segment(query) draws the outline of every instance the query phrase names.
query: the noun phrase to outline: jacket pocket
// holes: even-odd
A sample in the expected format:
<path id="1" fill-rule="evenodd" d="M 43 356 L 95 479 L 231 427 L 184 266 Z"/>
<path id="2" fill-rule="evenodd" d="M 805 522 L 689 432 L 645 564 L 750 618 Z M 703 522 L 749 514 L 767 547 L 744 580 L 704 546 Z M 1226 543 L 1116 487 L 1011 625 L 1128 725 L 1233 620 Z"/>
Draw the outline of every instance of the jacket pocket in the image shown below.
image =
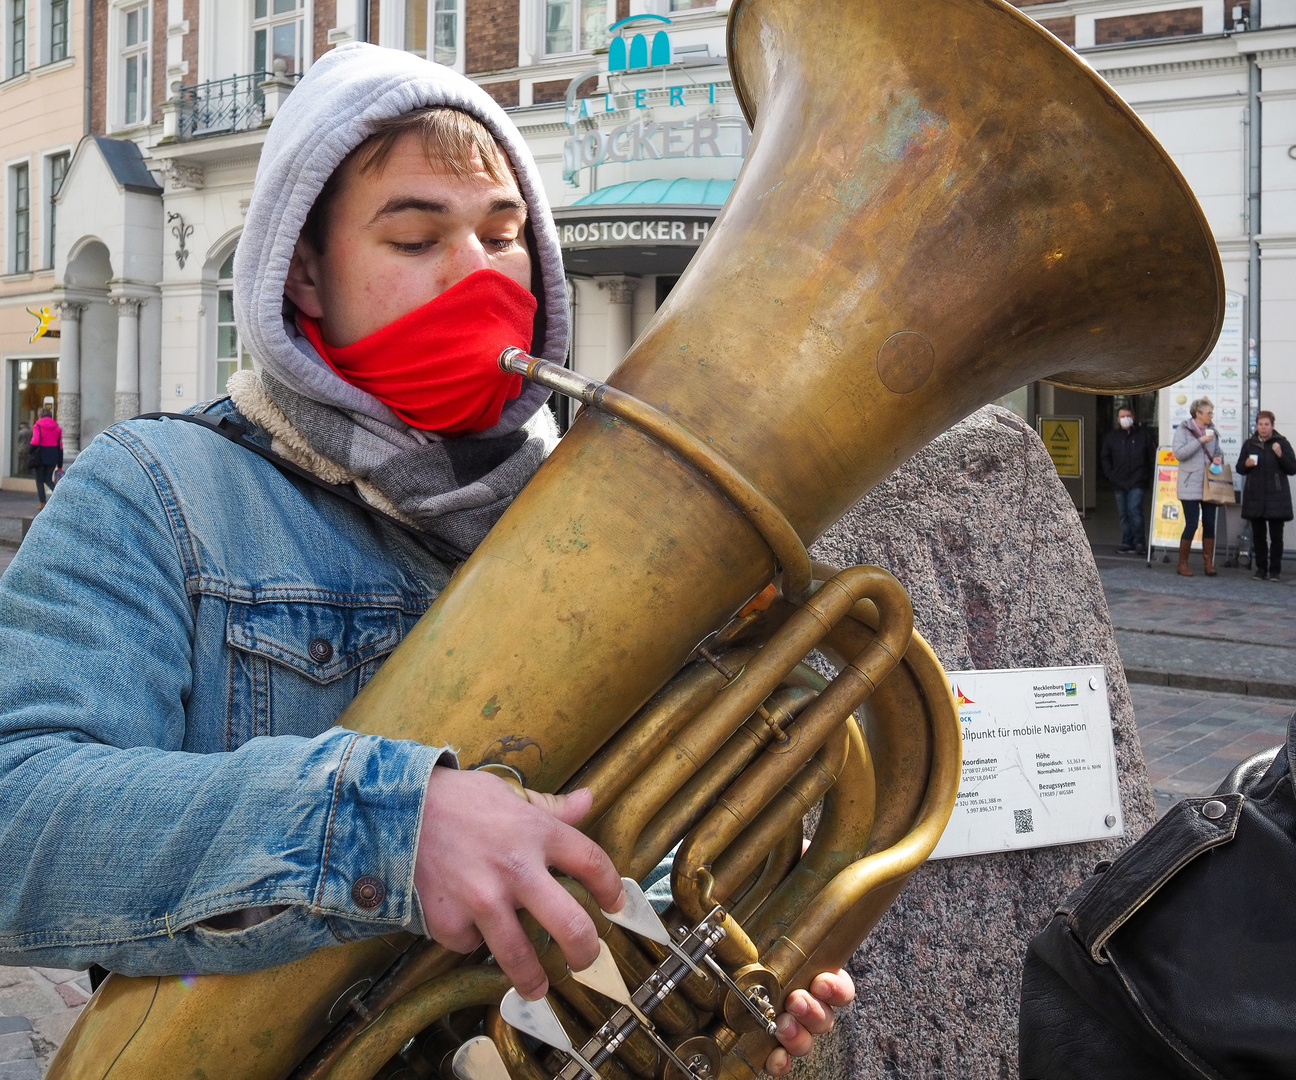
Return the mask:
<path id="1" fill-rule="evenodd" d="M 400 610 L 384 607 L 357 607 L 313 601 L 274 601 L 253 603 L 230 602 L 225 631 L 230 660 L 226 748 L 231 750 L 258 735 L 291 734 L 312 737 L 332 726 L 384 658 L 403 637 Z"/>

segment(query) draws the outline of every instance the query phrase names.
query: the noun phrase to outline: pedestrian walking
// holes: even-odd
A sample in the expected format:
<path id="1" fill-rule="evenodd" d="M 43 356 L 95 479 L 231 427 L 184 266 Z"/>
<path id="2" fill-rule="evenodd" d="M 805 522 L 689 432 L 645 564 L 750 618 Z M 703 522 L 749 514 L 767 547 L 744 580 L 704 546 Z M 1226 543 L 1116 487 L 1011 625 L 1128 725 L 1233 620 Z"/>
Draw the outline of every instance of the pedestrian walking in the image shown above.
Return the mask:
<path id="1" fill-rule="evenodd" d="M 1173 453 L 1178 462 L 1177 495 L 1184 509 L 1184 528 L 1181 535 L 1177 573 L 1184 576 L 1193 576 L 1188 563 L 1191 545 L 1200 521 L 1202 529 L 1203 570 L 1207 576 L 1216 576 L 1214 561 L 1216 505 L 1202 501 L 1207 470 L 1222 471 L 1222 463 L 1218 434 L 1213 425 L 1213 404 L 1207 397 L 1192 401 L 1189 419 L 1176 428 L 1172 444 Z"/>
<path id="2" fill-rule="evenodd" d="M 1117 426 L 1105 435 L 1101 449 L 1100 462 L 1104 474 L 1112 486 L 1122 529 L 1122 543 L 1116 550 L 1121 554 L 1146 554 L 1143 519 L 1144 491 L 1150 486 L 1156 441 L 1150 429 L 1138 423 L 1131 407 L 1120 407 L 1118 411 Z"/>
<path id="3" fill-rule="evenodd" d="M 1242 516 L 1251 523 L 1255 561 L 1254 577 L 1261 580 L 1280 581 L 1284 523 L 1293 519 L 1293 506 L 1289 477 L 1296 474 L 1296 456 L 1289 441 L 1275 430 L 1275 418 L 1272 412 L 1264 410 L 1257 413 L 1255 433 L 1243 444 L 1236 466 L 1237 471 L 1246 477 L 1242 498 Z"/>
<path id="4" fill-rule="evenodd" d="M 33 427 L 30 443 L 30 461 L 35 477 L 40 508 L 44 507 L 47 501 L 46 487 L 52 492 L 54 484 L 54 470 L 63 465 L 62 429 L 53 418 L 50 408 L 41 408 L 38 419 Z"/>

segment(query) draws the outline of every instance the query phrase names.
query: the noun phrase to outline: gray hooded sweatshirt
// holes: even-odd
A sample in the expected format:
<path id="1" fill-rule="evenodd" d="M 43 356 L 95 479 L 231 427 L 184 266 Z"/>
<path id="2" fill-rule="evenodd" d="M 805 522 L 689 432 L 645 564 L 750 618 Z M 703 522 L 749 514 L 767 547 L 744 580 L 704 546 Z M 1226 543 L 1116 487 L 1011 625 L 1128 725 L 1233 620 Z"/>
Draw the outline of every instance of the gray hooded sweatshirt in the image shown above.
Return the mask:
<path id="1" fill-rule="evenodd" d="M 465 550 L 473 549 L 552 448 L 557 436 L 545 403 L 548 393 L 531 382 L 505 407 L 498 425 L 477 435 L 447 440 L 412 429 L 377 398 L 343 380 L 324 362 L 297 328 L 283 291 L 291 258 L 305 219 L 329 176 L 373 131 L 377 122 L 428 106 L 455 107 L 479 119 L 507 152 L 528 208 L 543 341 L 532 342 L 535 353 L 562 363 L 570 336 L 567 294 L 556 228 L 533 160 L 519 132 L 496 102 L 464 76 L 404 52 L 354 42 L 331 51 L 314 64 L 277 113 L 267 136 L 234 265 L 234 303 L 238 329 L 268 394 L 312 450 L 340 468 L 368 498 L 376 488 L 382 506 Z"/>

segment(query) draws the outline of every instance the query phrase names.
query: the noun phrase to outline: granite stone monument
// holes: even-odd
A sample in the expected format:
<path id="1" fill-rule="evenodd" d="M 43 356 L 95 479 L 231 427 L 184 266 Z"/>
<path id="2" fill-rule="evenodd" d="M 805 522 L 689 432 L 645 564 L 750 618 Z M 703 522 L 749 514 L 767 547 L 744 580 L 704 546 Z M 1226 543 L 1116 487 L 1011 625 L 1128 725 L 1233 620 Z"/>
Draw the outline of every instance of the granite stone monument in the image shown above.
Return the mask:
<path id="1" fill-rule="evenodd" d="M 1154 822 L 1154 807 L 1126 682 L 1101 584 L 1079 516 L 1038 436 L 1022 419 L 991 405 L 949 430 L 884 482 L 813 545 L 812 556 L 833 564 L 872 563 L 893 571 L 912 596 L 916 624 L 948 670 L 1102 664 L 1106 672 L 1126 833 L 1122 839 L 929 862 L 918 871 L 849 964 L 859 992 L 855 1004 L 805 1068 L 824 1078 L 921 1080 L 1014 1080 L 1017 1076 L 1018 1004 L 1022 961 L 1029 939 L 1047 924 L 1057 902 L 1094 868 L 1141 835 Z"/>

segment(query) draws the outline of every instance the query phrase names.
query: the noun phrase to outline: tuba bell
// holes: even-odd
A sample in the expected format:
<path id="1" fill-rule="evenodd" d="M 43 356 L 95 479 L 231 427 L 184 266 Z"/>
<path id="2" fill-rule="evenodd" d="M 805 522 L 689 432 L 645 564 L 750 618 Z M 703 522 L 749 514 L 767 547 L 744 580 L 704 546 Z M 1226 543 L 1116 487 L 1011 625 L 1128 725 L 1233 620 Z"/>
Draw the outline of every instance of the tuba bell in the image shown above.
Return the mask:
<path id="1" fill-rule="evenodd" d="M 585 827 L 635 881 L 675 847 L 668 943 L 609 921 L 574 883 L 642 1011 L 645 988 L 671 983 L 650 1017 L 667 1055 L 625 1007 L 575 978 L 537 929 L 555 1023 L 605 1080 L 749 1080 L 773 1044 L 767 1022 L 790 990 L 845 962 L 936 843 L 952 808 L 960 776 L 959 718 L 941 665 L 913 626 L 907 595 L 885 570 L 814 565 L 804 547 L 917 450 L 979 406 L 1038 378 L 1089 391 L 1133 392 L 1168 384 L 1196 366 L 1215 341 L 1223 316 L 1222 270 L 1207 222 L 1177 167 L 1116 93 L 1049 33 L 1001 0 L 914 0 L 901 10 L 880 0 L 734 0 L 727 28 L 732 81 L 754 135 L 731 197 L 680 282 L 606 386 L 513 353 L 501 361 L 587 403 L 562 443 L 339 722 L 358 731 L 461 747 L 461 762 L 491 768 L 542 791 L 591 786 L 596 804 Z M 404 934 L 336 946 L 262 973 L 180 979 L 109 977 L 83 1012 L 48 1073 L 58 1079 L 204 1076 L 301 1080 L 442 1075 L 498 1076 L 496 1049 L 514 1080 L 580 1079 L 582 1064 L 523 1039 L 499 968 Z M 830 681 L 804 660 L 814 649 L 839 669 Z M 819 806 L 811 845 L 802 853 L 803 817 Z"/>

